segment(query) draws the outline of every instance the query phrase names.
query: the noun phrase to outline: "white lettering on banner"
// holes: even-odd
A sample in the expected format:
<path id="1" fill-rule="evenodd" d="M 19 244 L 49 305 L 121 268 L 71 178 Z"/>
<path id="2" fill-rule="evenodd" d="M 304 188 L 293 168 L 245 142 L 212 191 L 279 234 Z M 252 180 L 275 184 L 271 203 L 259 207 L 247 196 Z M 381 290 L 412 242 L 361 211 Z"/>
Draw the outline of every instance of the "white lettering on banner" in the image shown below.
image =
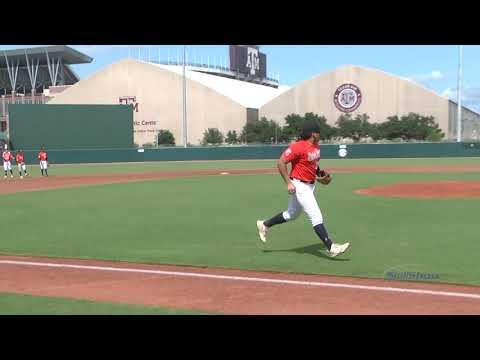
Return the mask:
<path id="1" fill-rule="evenodd" d="M 246 67 L 250 69 L 250 73 L 251 75 L 255 75 L 258 70 L 259 72 L 260 68 L 260 64 L 259 53 L 258 49 L 248 47 L 247 58 L 247 62 Z"/>

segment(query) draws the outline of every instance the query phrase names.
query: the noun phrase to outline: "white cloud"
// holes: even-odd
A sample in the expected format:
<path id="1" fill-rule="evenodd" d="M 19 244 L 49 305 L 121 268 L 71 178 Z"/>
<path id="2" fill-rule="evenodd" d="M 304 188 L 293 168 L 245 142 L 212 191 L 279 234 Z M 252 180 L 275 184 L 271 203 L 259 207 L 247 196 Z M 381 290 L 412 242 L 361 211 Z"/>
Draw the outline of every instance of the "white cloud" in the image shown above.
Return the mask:
<path id="1" fill-rule="evenodd" d="M 422 83 L 423 82 L 433 80 L 439 80 L 444 78 L 444 74 L 441 71 L 437 70 L 432 70 L 431 72 L 422 74 L 412 75 L 407 77 L 406 79 L 408 80 Z"/>
<path id="2" fill-rule="evenodd" d="M 463 89 L 462 96 L 462 105 L 466 107 L 471 108 L 477 111 L 480 111 L 480 86 L 475 86 L 465 85 Z M 457 98 L 458 94 L 457 92 L 457 88 L 447 88 L 440 94 L 443 96 L 457 102 Z"/>
<path id="3" fill-rule="evenodd" d="M 441 94 L 441 96 L 449 98 L 451 98 L 455 95 L 456 97 L 456 89 L 452 88 L 446 88 Z"/>

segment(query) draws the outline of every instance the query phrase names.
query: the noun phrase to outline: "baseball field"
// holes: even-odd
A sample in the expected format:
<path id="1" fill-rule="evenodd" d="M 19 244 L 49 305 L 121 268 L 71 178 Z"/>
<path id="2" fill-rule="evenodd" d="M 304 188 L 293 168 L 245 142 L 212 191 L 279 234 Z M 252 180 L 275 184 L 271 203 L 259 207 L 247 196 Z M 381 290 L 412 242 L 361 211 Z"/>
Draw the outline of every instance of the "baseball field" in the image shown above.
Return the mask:
<path id="1" fill-rule="evenodd" d="M 317 185 L 316 196 L 330 234 L 335 242 L 351 242 L 349 251 L 335 259 L 329 258 L 304 214 L 295 221 L 271 229 L 266 245 L 259 241 L 255 223 L 286 208 L 288 200 L 286 187 L 276 171 L 275 160 L 249 161 L 176 162 L 94 165 L 51 165 L 48 178 L 40 176 L 38 166 L 29 166 L 30 178 L 0 179 L 0 196 L 2 234 L 0 241 L 0 314 L 424 314 L 480 314 L 479 218 L 480 210 L 480 158 L 475 158 L 320 160 L 320 166 L 331 171 L 334 180 L 327 186 Z"/>

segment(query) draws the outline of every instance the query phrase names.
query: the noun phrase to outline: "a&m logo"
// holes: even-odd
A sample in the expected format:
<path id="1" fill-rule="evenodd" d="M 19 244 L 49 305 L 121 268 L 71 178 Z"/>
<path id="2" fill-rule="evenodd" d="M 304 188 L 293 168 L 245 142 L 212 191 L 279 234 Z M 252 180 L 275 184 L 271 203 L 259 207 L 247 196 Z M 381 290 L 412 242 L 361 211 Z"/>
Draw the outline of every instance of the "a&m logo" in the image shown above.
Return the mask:
<path id="1" fill-rule="evenodd" d="M 260 71 L 260 62 L 259 53 L 258 49 L 248 47 L 247 51 L 247 60 L 246 67 L 250 69 L 250 75 L 255 75 L 257 71 Z"/>
<path id="2" fill-rule="evenodd" d="M 360 105 L 362 100 L 362 95 L 360 89 L 356 85 L 352 84 L 344 84 L 339 86 L 335 92 L 334 97 L 334 102 L 337 109 L 343 112 L 347 113 L 355 111 Z"/>
<path id="3" fill-rule="evenodd" d="M 137 101 L 135 96 L 125 96 L 119 98 L 119 103 L 122 104 L 127 105 L 131 105 L 133 109 L 135 112 L 139 112 L 139 109 Z"/>

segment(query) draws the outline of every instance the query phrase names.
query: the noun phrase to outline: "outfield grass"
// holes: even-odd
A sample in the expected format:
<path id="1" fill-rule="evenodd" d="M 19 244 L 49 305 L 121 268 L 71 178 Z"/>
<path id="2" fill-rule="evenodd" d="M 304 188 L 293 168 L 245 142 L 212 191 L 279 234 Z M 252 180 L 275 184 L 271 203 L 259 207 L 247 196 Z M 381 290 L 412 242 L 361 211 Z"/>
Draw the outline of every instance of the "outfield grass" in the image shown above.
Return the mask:
<path id="1" fill-rule="evenodd" d="M 129 305 L 68 299 L 3 293 L 0 293 L 0 315 L 207 315 L 207 313 L 190 310 L 185 310 L 171 309 L 156 307 L 146 307 L 134 305 Z"/>
<path id="2" fill-rule="evenodd" d="M 480 180 L 480 173 L 451 173 L 421 174 L 365 173 L 361 174 L 336 174 L 330 187 L 317 187 L 317 198 L 323 211 L 327 227 L 333 238 L 339 242 L 350 241 L 352 245 L 350 252 L 336 259 L 326 257 L 305 216 L 293 222 L 273 228 L 265 246 L 257 238 L 255 220 L 275 214 L 286 207 L 288 199 L 285 187 L 278 175 L 199 177 L 160 180 L 137 183 L 106 185 L 28 193 L 9 194 L 0 197 L 2 208 L 9 210 L 2 214 L 2 221 L 9 226 L 0 240 L 0 252 L 6 253 L 81 258 L 93 258 L 158 263 L 203 265 L 250 269 L 382 278 L 388 270 L 439 273 L 439 281 L 480 285 L 480 268 L 477 264 L 480 249 L 477 226 L 480 203 L 474 199 L 435 199 L 423 200 L 361 196 L 354 194 L 353 190 L 376 185 L 402 182 L 448 180 Z M 450 164 L 475 164 L 480 159 L 462 159 L 340 160 L 324 161 L 321 166 L 377 166 Z M 264 167 L 274 162 L 254 161 L 250 162 L 194 163 L 156 163 L 148 166 L 165 167 L 225 166 Z M 65 167 L 61 169 L 94 169 L 98 167 Z M 119 169 L 113 165 L 102 169 Z M 143 165 L 137 164 L 136 169 L 143 170 Z"/>
<path id="3" fill-rule="evenodd" d="M 108 164 L 87 164 L 57 165 L 53 163 L 49 170 L 49 175 L 86 175 L 116 173 L 162 171 L 186 171 L 193 170 L 222 169 L 263 168 L 270 167 L 275 168 L 276 164 L 276 160 L 241 160 L 239 161 L 199 161 L 177 162 L 156 162 L 134 163 Z M 476 165 L 480 164 L 480 158 L 436 158 L 422 159 L 418 158 L 416 159 L 339 159 L 321 160 L 321 167 L 347 167 L 356 166 L 360 167 L 367 166 L 371 167 L 380 166 L 421 166 L 444 165 Z M 29 165 L 27 170 L 35 177 L 40 175 L 40 171 L 38 165 Z"/>

